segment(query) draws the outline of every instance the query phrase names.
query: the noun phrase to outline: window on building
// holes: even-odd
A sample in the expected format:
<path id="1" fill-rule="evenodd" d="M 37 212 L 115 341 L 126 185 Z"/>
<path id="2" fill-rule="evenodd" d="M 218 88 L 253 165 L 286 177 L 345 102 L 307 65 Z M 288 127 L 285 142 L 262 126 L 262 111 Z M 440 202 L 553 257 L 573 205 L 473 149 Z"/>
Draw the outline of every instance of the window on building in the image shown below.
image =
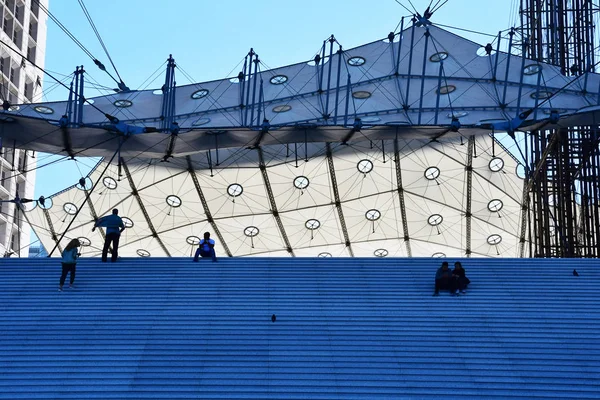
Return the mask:
<path id="1" fill-rule="evenodd" d="M 32 102 L 33 100 L 33 82 L 27 81 L 24 87 L 24 96 L 27 101 Z"/>
<path id="2" fill-rule="evenodd" d="M 37 41 L 38 26 L 37 22 L 33 19 L 31 19 L 29 25 L 29 36 L 35 41 Z"/>
<path id="3" fill-rule="evenodd" d="M 13 22 L 12 18 L 8 15 L 5 15 L 3 21 L 3 29 L 6 34 L 10 36 L 12 36 L 13 26 Z"/>
<path id="4" fill-rule="evenodd" d="M 31 62 L 31 63 L 35 63 L 36 61 L 36 46 L 32 46 L 27 48 L 27 60 Z"/>
<path id="5" fill-rule="evenodd" d="M 17 29 L 15 26 L 15 28 L 12 35 L 12 39 L 15 44 L 18 48 L 21 48 L 22 42 L 21 44 L 22 33 L 20 29 Z"/>
<path id="6" fill-rule="evenodd" d="M 15 14 L 15 19 L 17 19 L 23 26 L 24 22 L 24 4 L 20 3 L 22 4 L 20 4 L 16 6 L 14 16 Z"/>
<path id="7" fill-rule="evenodd" d="M 18 67 L 11 67 L 10 76 L 9 78 L 12 83 L 17 87 L 19 86 L 19 72 Z"/>
<path id="8" fill-rule="evenodd" d="M 31 1 L 31 3 L 30 7 L 32 15 L 36 17 L 37 19 L 39 12 L 39 3 L 36 1 Z"/>
<path id="9" fill-rule="evenodd" d="M 10 63 L 9 59 L 4 57 L 0 57 L 0 72 L 4 74 L 6 76 L 8 76 L 7 70 L 7 66 L 11 64 Z"/>

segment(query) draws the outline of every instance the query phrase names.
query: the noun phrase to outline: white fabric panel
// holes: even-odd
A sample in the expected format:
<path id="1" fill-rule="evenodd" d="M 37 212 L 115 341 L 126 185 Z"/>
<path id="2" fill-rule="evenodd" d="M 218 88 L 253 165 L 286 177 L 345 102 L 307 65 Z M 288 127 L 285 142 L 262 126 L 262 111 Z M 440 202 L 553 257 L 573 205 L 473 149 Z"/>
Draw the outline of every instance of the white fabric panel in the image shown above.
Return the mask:
<path id="1" fill-rule="evenodd" d="M 317 257 L 323 253 L 329 253 L 333 257 L 347 257 L 349 256 L 347 247 L 342 244 L 337 244 L 333 245 L 314 246 L 303 248 L 299 248 L 295 251 L 296 257 Z"/>
<path id="2" fill-rule="evenodd" d="M 352 243 L 356 243 L 364 241 L 373 242 L 379 242 L 383 240 L 400 238 L 404 236 L 397 192 L 389 192 L 343 203 L 342 207 L 349 237 Z M 366 213 L 371 210 L 377 210 L 380 215 L 378 219 L 374 221 L 367 219 Z"/>
<path id="3" fill-rule="evenodd" d="M 433 243 L 419 239 L 411 239 L 410 242 L 411 249 L 413 256 L 431 257 L 435 255 L 439 257 L 443 254 L 448 258 L 456 257 L 457 258 L 462 258 L 465 256 L 464 249 L 451 247 L 437 243 Z M 436 270 L 441 264 L 441 260 L 432 260 L 432 284 L 434 279 Z M 476 254 L 472 254 L 472 256 L 479 256 Z"/>
<path id="4" fill-rule="evenodd" d="M 407 257 L 406 251 L 406 247 L 403 241 L 404 240 L 395 239 L 391 240 L 381 240 L 374 242 L 358 242 L 353 245 L 353 250 L 356 257 L 378 257 L 374 254 L 387 254 L 383 257 Z"/>
<path id="5" fill-rule="evenodd" d="M 442 203 L 433 201 L 405 193 L 405 201 L 407 212 L 408 226 L 411 238 L 427 241 L 435 244 L 444 245 L 457 248 L 465 248 L 465 241 L 464 237 L 466 232 L 464 218 L 464 213 L 459 209 L 452 208 Z M 440 215 L 444 218 L 439 226 L 433 226 L 428 223 L 428 218 L 436 214 Z"/>
<path id="6" fill-rule="evenodd" d="M 208 222 L 204 221 L 192 224 L 186 224 L 168 231 L 160 232 L 160 237 L 166 247 L 171 254 L 181 256 L 193 256 L 198 246 L 197 244 L 191 244 L 187 242 L 188 238 L 193 237 L 203 239 L 205 231 L 211 233 L 211 239 L 215 240 L 215 250 L 218 257 L 226 256 L 222 246 L 211 225 Z M 195 241 L 191 238 L 192 243 L 197 243 L 197 239 Z"/>
<path id="7" fill-rule="evenodd" d="M 125 241 L 123 236 L 126 232 L 121 235 L 121 241 L 119 245 L 119 255 L 122 256 L 126 255 L 135 256 L 140 256 L 138 251 L 144 251 L 148 252 L 150 257 L 166 257 L 167 255 L 157 241 L 156 238 L 150 237 L 146 237 L 136 241 Z M 110 252 L 108 257 L 110 258 Z"/>
<path id="8" fill-rule="evenodd" d="M 286 249 L 272 214 L 265 214 L 263 215 L 257 215 L 243 216 L 235 218 L 225 218 L 217 220 L 216 223 L 220 231 L 230 250 L 234 256 L 258 254 L 264 254 L 270 251 L 276 251 Z M 253 238 L 244 235 L 244 230 L 251 226 L 259 228 L 259 234 Z"/>
<path id="9" fill-rule="evenodd" d="M 335 206 L 331 205 L 317 207 L 306 209 L 301 209 L 287 212 L 280 215 L 290 242 L 293 247 L 299 247 L 303 248 L 344 243 L 343 235 Z M 311 231 L 305 225 L 307 221 L 312 219 L 319 221 L 319 227 Z"/>

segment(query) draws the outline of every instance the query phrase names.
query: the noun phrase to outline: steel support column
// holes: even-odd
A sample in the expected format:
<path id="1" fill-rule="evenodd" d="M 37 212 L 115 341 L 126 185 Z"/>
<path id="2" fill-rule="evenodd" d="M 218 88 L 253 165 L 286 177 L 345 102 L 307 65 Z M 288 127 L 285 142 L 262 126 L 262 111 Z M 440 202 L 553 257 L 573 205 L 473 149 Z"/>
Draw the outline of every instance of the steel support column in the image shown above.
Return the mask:
<path id="1" fill-rule="evenodd" d="M 471 225 L 472 219 L 472 187 L 473 165 L 473 156 L 475 148 L 475 136 L 470 136 L 468 140 L 468 146 L 467 163 L 465 168 L 466 172 L 466 186 L 467 184 L 465 219 L 466 217 L 466 235 L 465 252 L 467 257 L 471 257 L 471 237 L 472 229 Z"/>
<path id="2" fill-rule="evenodd" d="M 56 245 L 61 255 L 63 251 L 63 250 L 60 244 L 59 238 L 53 225 L 51 217 L 47 209 L 44 208 L 43 211 L 44 216 L 48 224 L 48 227 L 52 236 L 52 240 L 56 243 Z"/>
<path id="3" fill-rule="evenodd" d="M 349 237 L 347 228 L 344 217 L 339 194 L 333 160 L 333 157 L 331 148 L 331 144 L 328 142 L 326 145 L 326 154 L 329 170 L 331 182 L 332 189 L 334 194 L 334 199 L 344 239 L 345 246 L 346 246 L 351 257 L 354 257 L 354 255 Z"/>
<path id="4" fill-rule="evenodd" d="M 170 253 L 160 238 L 145 207 L 130 173 L 126 163 L 122 158 L 121 160 L 121 164 L 131 188 L 133 196 L 134 196 L 142 212 L 150 230 L 152 235 L 157 241 L 167 256 L 171 257 Z"/>
<path id="5" fill-rule="evenodd" d="M 412 254 L 410 242 L 410 237 L 408 227 L 407 216 L 405 204 L 404 191 L 402 177 L 401 164 L 401 160 L 398 142 L 398 139 L 394 139 L 394 149 L 395 165 L 397 185 L 397 189 L 399 200 L 402 221 L 404 240 L 408 257 L 412 257 Z"/>
<path id="6" fill-rule="evenodd" d="M 294 252 L 287 235 L 277 208 L 277 207 L 272 189 L 268 175 L 266 165 L 264 161 L 264 157 L 263 152 L 261 147 L 256 148 L 259 158 L 259 166 L 269 201 L 272 213 L 275 219 L 281 235 L 287 250 L 293 257 L 295 256 Z"/>
<path id="7" fill-rule="evenodd" d="M 220 239 L 220 244 L 228 256 L 231 257 L 233 256 L 216 223 L 209 208 L 207 201 L 203 193 L 203 191 L 196 175 L 195 170 L 193 166 L 192 161 L 190 156 L 186 156 L 187 163 L 189 172 L 195 187 L 197 193 L 200 199 L 207 219 L 216 235 Z"/>

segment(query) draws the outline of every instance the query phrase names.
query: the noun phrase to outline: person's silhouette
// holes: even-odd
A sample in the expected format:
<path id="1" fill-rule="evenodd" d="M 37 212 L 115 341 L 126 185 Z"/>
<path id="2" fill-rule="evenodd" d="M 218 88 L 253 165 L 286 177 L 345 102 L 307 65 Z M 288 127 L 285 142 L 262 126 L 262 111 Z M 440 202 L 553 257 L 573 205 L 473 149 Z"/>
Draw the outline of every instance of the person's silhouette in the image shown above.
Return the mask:
<path id="1" fill-rule="evenodd" d="M 111 262 L 116 262 L 118 255 L 118 246 L 121 232 L 126 228 L 122 220 L 118 215 L 118 209 L 113 209 L 111 215 L 105 216 L 97 220 L 91 231 L 95 231 L 96 227 L 106 227 L 106 236 L 102 254 L 102 262 L 107 262 L 108 248 L 112 246 Z"/>
<path id="2" fill-rule="evenodd" d="M 215 241 L 212 239 L 210 239 L 210 235 L 209 231 L 204 233 L 204 238 L 199 242 L 199 246 L 195 253 L 193 261 L 198 262 L 200 256 L 204 258 L 207 257 L 211 257 L 213 262 L 217 262 L 216 254 L 214 249 L 215 245 Z"/>

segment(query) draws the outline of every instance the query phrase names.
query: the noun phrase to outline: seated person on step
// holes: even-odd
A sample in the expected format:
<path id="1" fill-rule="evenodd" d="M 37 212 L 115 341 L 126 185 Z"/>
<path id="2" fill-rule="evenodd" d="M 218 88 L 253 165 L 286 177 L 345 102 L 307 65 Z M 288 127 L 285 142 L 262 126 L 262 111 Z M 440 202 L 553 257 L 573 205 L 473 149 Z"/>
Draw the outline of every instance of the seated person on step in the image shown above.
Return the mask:
<path id="1" fill-rule="evenodd" d="M 454 294 L 456 287 L 456 281 L 453 277 L 452 272 L 449 268 L 448 262 L 444 261 L 441 267 L 437 270 L 435 278 L 435 289 L 434 296 L 439 295 L 439 290 L 449 290 L 451 294 Z"/>
<path id="2" fill-rule="evenodd" d="M 200 256 L 204 258 L 207 257 L 211 257 L 213 262 L 217 262 L 215 250 L 214 251 L 215 242 L 212 238 L 211 240 L 209 231 L 204 233 L 204 239 L 200 240 L 198 249 L 196 251 L 193 261 L 198 262 Z"/>
<path id="3" fill-rule="evenodd" d="M 455 291 L 456 295 L 460 290 L 460 293 L 465 294 L 467 286 L 470 282 L 470 281 L 466 276 L 465 270 L 462 266 L 461 262 L 456 261 L 454 265 L 454 269 L 452 273 L 454 278 L 456 281 Z"/>

